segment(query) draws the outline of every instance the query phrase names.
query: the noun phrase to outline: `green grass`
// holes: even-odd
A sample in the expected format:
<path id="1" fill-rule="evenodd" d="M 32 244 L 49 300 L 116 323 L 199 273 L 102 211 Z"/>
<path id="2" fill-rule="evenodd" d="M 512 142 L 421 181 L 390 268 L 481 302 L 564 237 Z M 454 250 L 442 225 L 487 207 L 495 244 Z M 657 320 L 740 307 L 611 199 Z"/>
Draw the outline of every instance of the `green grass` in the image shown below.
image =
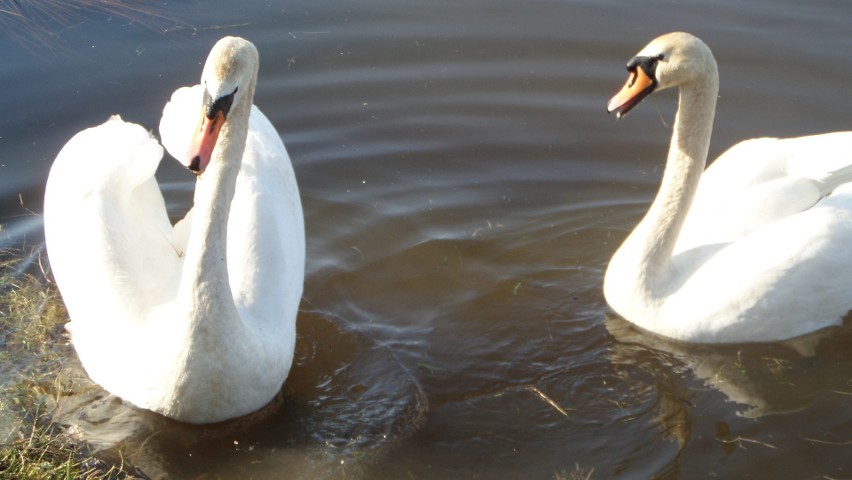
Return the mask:
<path id="1" fill-rule="evenodd" d="M 0 478 L 31 479 L 115 479 L 143 477 L 135 469 L 122 460 L 117 464 L 110 464 L 94 457 L 84 442 L 76 440 L 61 426 L 51 419 L 51 405 L 55 405 L 61 395 L 71 387 L 60 375 L 64 360 L 73 354 L 63 329 L 68 316 L 57 290 L 43 271 L 28 273 L 17 270 L 19 255 L 0 251 L 0 322 L 0 379 L 3 385 L 0 391 L 0 413 L 7 419 L 11 419 L 12 432 L 0 432 L 0 472 Z"/>
<path id="2" fill-rule="evenodd" d="M 118 465 L 110 465 L 94 457 L 88 452 L 84 443 L 73 441 L 61 432 L 60 427 L 50 422 L 49 416 L 40 413 L 37 407 L 33 411 L 31 421 L 19 427 L 18 439 L 0 446 L 0 476 L 22 480 L 33 479 L 108 479 L 137 478 L 127 471 L 130 467 L 122 463 Z"/>

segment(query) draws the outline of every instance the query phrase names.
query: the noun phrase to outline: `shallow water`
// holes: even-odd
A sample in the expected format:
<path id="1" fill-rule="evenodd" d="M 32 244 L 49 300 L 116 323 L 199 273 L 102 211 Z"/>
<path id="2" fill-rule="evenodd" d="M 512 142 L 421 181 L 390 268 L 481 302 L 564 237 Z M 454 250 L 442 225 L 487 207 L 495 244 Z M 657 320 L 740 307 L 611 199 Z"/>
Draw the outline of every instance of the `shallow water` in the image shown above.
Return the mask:
<path id="1" fill-rule="evenodd" d="M 625 81 L 624 63 L 654 36 L 673 30 L 691 31 L 710 45 L 720 65 L 721 87 L 711 158 L 741 139 L 762 136 L 791 136 L 850 129 L 852 7 L 844 2 L 752 1 L 699 2 L 555 1 L 397 2 L 370 0 L 332 2 L 294 1 L 272 6 L 264 2 L 206 2 L 200 14 L 197 5 L 158 7 L 159 16 L 137 21 L 85 12 L 44 40 L 48 48 L 2 36 L 4 94 L 0 99 L 0 213 L 4 246 L 42 245 L 41 196 L 51 161 L 70 136 L 115 114 L 155 129 L 164 102 L 176 87 L 196 82 L 209 47 L 223 34 L 243 35 L 256 43 L 262 57 L 256 103 L 278 128 L 292 156 L 303 198 L 308 238 L 307 278 L 300 322 L 300 357 L 280 408 L 269 419 L 235 431 L 180 427 L 98 397 L 77 408 L 86 415 L 105 404 L 116 409 L 100 425 L 129 414 L 153 434 L 137 459 L 153 474 L 188 479 L 205 473 L 258 478 L 501 478 L 549 479 L 578 467 L 596 478 L 846 478 L 852 474 L 849 451 L 852 392 L 852 334 L 838 329 L 813 345 L 695 347 L 665 342 L 637 332 L 608 313 L 600 288 L 609 256 L 647 208 L 658 184 L 676 98 L 671 93 L 656 94 L 622 122 L 604 113 L 605 102 Z M 193 179 L 168 158 L 159 172 L 174 217 L 188 210 Z M 326 347 L 327 360 L 310 354 Z"/>

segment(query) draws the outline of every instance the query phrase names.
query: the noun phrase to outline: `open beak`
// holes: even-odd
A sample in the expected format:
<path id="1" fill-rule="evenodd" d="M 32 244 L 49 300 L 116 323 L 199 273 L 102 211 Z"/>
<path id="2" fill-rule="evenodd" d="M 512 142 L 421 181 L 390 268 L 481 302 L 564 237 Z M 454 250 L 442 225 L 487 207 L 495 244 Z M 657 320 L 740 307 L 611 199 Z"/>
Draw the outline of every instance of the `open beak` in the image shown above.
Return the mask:
<path id="1" fill-rule="evenodd" d="M 625 115 L 638 104 L 656 88 L 656 81 L 650 76 L 645 71 L 641 66 L 637 66 L 630 71 L 628 79 L 626 83 L 618 93 L 608 102 L 607 109 L 608 113 L 615 112 L 619 119 Z"/>

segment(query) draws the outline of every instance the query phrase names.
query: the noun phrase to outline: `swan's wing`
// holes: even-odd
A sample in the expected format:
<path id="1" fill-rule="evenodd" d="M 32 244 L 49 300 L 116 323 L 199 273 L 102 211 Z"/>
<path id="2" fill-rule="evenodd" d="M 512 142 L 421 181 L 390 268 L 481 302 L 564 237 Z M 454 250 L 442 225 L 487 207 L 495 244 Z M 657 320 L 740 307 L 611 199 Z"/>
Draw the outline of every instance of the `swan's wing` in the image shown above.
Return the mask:
<path id="1" fill-rule="evenodd" d="M 683 286 L 666 301 L 665 312 L 659 316 L 673 321 L 672 330 L 685 329 L 691 332 L 683 338 L 705 341 L 760 341 L 791 337 L 840 323 L 841 319 L 852 307 L 852 297 L 849 293 L 852 275 L 852 185 L 846 184 L 812 208 L 774 222 L 714 251 L 697 263 L 687 255 L 673 257 L 673 270 L 683 273 L 673 284 Z M 696 320 L 685 323 L 685 314 Z"/>
<path id="2" fill-rule="evenodd" d="M 197 128 L 201 113 L 203 90 L 201 84 L 190 87 L 183 87 L 176 90 L 172 95 L 169 102 L 165 105 L 159 126 L 159 130 L 162 143 L 168 154 L 181 161 L 188 151 L 195 127 Z"/>
<path id="3" fill-rule="evenodd" d="M 143 307 L 163 296 L 171 283 L 177 261 L 172 241 L 172 231 L 154 174 L 162 155 L 162 149 L 143 127 L 114 118 L 103 124 L 80 132 L 65 145 L 52 166 L 46 188 L 44 214 L 47 249 L 54 275 L 70 314 L 76 341 L 93 341 L 120 332 L 126 334 L 128 325 L 141 319 Z M 87 330 L 86 335 L 76 335 L 81 330 Z"/>
<path id="4" fill-rule="evenodd" d="M 678 242 L 677 251 L 684 251 L 699 245 L 730 242 L 783 218 L 811 208 L 838 186 L 852 180 L 852 132 L 837 132 L 828 134 L 787 139 L 766 138 L 747 140 L 736 145 L 719 157 L 702 176 L 696 196 Z"/>
<path id="5" fill-rule="evenodd" d="M 283 315 L 294 315 L 301 298 L 304 274 L 305 248 L 304 220 L 299 191 L 291 162 L 283 143 L 274 127 L 258 108 L 252 107 L 248 137 L 229 218 L 228 233 L 228 265 L 232 289 L 237 306 L 250 317 L 269 319 L 280 322 Z"/>

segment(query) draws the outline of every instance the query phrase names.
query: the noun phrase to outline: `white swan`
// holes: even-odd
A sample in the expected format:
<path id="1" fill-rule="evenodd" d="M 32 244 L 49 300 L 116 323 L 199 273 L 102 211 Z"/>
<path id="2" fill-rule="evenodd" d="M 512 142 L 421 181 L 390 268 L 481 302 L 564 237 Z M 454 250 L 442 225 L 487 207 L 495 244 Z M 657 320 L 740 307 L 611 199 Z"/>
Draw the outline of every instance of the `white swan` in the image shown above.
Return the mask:
<path id="1" fill-rule="evenodd" d="M 69 325 L 73 343 L 89 376 L 107 390 L 140 407 L 190 423 L 212 423 L 248 414 L 267 404 L 280 389 L 289 372 L 294 353 L 296 316 L 303 286 L 305 251 L 303 214 L 293 169 L 283 143 L 271 123 L 252 103 L 258 68 L 258 50 L 247 40 L 231 37 L 220 40 L 213 48 L 204 67 L 200 85 L 176 91 L 164 111 L 160 127 L 165 147 L 197 174 L 193 210 L 173 228 L 168 221 L 164 201 L 154 175 L 163 150 L 143 128 L 114 117 L 102 125 L 78 133 L 65 145 L 52 166 L 46 188 L 44 217 L 47 248 L 53 272 L 71 318 Z"/>
<path id="2" fill-rule="evenodd" d="M 672 33 L 655 39 L 628 63 L 628 82 L 607 106 L 621 117 L 654 90 L 679 86 L 679 105 L 661 187 L 646 215 L 615 253 L 605 274 L 604 291 L 608 303 L 622 317 L 651 332 L 685 341 L 715 343 L 782 340 L 841 323 L 841 318 L 852 309 L 852 185 L 845 183 L 852 178 L 852 131 L 789 139 L 755 139 L 739 143 L 717 159 L 704 173 L 718 90 L 717 65 L 709 49 L 700 39 L 685 33 Z"/>

